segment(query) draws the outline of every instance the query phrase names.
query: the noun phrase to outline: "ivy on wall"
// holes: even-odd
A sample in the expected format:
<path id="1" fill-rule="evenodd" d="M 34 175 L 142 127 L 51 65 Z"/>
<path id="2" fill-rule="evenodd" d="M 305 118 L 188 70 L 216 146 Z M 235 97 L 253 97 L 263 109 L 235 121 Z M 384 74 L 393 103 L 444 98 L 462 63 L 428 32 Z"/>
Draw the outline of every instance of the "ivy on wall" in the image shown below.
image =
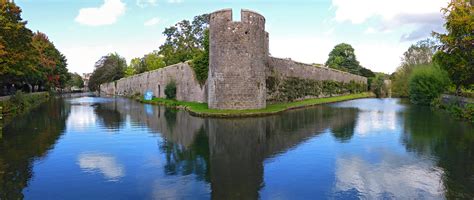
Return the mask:
<path id="1" fill-rule="evenodd" d="M 336 82 L 337 81 L 327 80 L 321 81 L 292 77 L 281 79 L 275 76 L 270 76 L 266 78 L 266 82 L 268 101 L 277 102 L 289 102 L 307 97 L 324 97 L 345 94 L 350 94 L 363 92 L 367 91 L 367 85 L 365 84 L 359 83 L 352 81 L 348 83 Z"/>

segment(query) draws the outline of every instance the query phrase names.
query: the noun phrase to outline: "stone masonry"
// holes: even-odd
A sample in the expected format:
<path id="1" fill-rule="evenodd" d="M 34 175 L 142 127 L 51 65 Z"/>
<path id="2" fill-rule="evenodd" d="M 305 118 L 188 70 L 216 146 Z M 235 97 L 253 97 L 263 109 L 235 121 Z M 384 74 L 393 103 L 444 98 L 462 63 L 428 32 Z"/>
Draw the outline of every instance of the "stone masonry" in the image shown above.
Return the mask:
<path id="1" fill-rule="evenodd" d="M 241 21 L 233 21 L 231 8 L 210 13 L 210 25 L 209 29 L 210 37 L 209 68 L 207 84 L 200 85 L 196 78 L 192 67 L 187 63 L 180 63 L 152 71 L 121 79 L 115 82 L 102 84 L 99 91 L 103 94 L 128 96 L 138 94 L 142 95 L 147 91 L 152 91 L 156 97 L 165 97 L 164 90 L 168 82 L 175 81 L 177 86 L 177 101 L 208 102 L 209 108 L 218 109 L 257 109 L 266 107 L 267 95 L 266 78 L 270 76 L 277 76 L 281 78 L 295 77 L 320 81 L 329 80 L 346 83 L 353 82 L 367 84 L 367 78 L 333 69 L 324 67 L 317 67 L 287 59 L 274 58 L 269 56 L 269 35 L 265 30 L 265 18 L 256 12 L 245 10 L 241 10 Z"/>

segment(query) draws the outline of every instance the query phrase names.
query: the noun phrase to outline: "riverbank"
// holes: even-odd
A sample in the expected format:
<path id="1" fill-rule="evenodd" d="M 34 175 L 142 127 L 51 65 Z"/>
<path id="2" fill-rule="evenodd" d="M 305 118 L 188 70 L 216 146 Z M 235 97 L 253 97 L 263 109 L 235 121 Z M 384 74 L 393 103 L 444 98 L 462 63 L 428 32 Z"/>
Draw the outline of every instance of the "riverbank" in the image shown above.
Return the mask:
<path id="1" fill-rule="evenodd" d="M 8 97 L 3 97 L 0 101 L 0 121 L 3 126 L 9 123 L 15 117 L 22 114 L 26 113 L 32 109 L 38 106 L 49 99 L 50 96 L 48 92 L 28 93 L 30 94 L 22 93 L 21 92 Z"/>
<path id="2" fill-rule="evenodd" d="M 263 116 L 275 114 L 288 110 L 324 104 L 363 98 L 375 97 L 374 93 L 366 92 L 364 93 L 354 94 L 324 98 L 310 99 L 292 102 L 284 103 L 280 103 L 270 104 L 264 109 L 240 110 L 225 110 L 209 109 L 207 103 L 186 102 L 166 99 L 160 98 L 154 98 L 151 100 L 138 99 L 140 102 L 150 104 L 161 105 L 186 110 L 195 116 L 206 117 L 230 118 L 237 117 L 248 117 Z"/>

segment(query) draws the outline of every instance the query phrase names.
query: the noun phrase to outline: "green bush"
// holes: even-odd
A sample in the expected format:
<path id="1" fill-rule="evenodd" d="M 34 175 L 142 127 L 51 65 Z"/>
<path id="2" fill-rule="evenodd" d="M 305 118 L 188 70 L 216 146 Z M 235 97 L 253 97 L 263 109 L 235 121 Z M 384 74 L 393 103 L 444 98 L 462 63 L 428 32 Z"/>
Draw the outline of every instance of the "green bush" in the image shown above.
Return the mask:
<path id="1" fill-rule="evenodd" d="M 409 95 L 411 102 L 417 104 L 428 105 L 443 92 L 444 92 L 450 83 L 447 73 L 438 67 L 431 65 L 428 65 L 415 68 L 410 76 L 408 84 L 409 90 Z"/>
<path id="2" fill-rule="evenodd" d="M 165 93 L 167 99 L 176 99 L 176 85 L 175 81 L 171 81 L 166 85 L 165 89 L 164 93 Z"/>

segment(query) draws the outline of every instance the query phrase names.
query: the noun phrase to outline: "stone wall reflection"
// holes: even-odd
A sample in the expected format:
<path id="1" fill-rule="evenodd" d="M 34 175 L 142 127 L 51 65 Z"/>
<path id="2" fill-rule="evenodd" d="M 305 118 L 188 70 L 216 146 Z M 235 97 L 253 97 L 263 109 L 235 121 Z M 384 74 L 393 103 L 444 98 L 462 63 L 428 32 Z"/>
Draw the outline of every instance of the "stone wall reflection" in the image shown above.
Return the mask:
<path id="1" fill-rule="evenodd" d="M 289 149 L 321 133 L 330 130 L 335 132 L 334 137 L 340 141 L 350 140 L 353 135 L 358 110 L 349 108 L 331 108 L 322 106 L 309 109 L 295 110 L 272 116 L 256 118 L 232 119 L 218 119 L 194 117 L 183 111 L 171 110 L 163 107 L 146 105 L 128 101 L 119 101 L 114 105 L 108 105 L 122 114 L 123 118 L 130 117 L 131 123 L 143 123 L 154 132 L 162 134 L 164 141 L 158 146 L 166 155 L 165 173 L 169 175 L 184 175 L 195 174 L 197 178 L 211 184 L 213 199 L 258 199 L 259 191 L 263 186 L 263 163 L 265 159 L 287 151 Z"/>

